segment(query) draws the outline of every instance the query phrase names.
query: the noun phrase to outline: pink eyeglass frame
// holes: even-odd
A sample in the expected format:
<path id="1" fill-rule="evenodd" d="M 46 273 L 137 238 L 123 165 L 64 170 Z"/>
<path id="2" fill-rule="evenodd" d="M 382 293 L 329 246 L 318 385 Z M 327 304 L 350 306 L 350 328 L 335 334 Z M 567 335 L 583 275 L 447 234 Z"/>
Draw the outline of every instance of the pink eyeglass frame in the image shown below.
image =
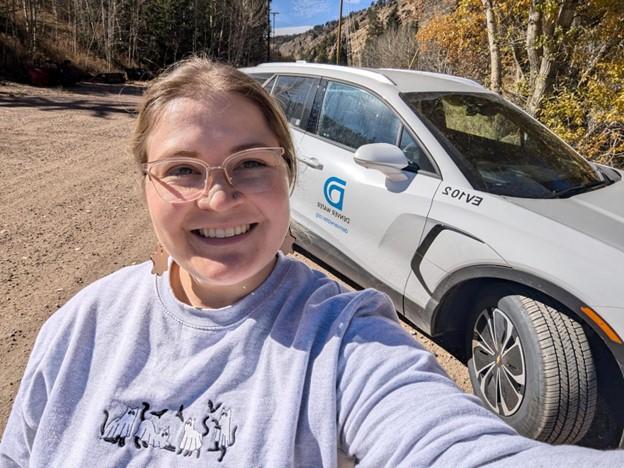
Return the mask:
<path id="1" fill-rule="evenodd" d="M 165 201 L 174 204 L 181 204 L 194 201 L 202 197 L 202 196 L 210 186 L 209 182 L 213 171 L 220 170 L 224 175 L 225 179 L 231 188 L 235 188 L 232 182 L 232 178 L 228 173 L 226 169 L 227 163 L 231 160 L 249 153 L 264 151 L 268 151 L 272 152 L 278 156 L 283 156 L 286 150 L 282 147 L 255 147 L 236 152 L 229 155 L 224 159 L 222 165 L 216 166 L 212 166 L 200 159 L 188 157 L 174 157 L 140 164 L 143 173 L 156 188 L 155 182 L 159 179 L 148 172 L 150 168 L 164 163 L 179 162 L 189 162 L 203 166 L 206 172 L 203 189 L 199 191 L 197 196 L 189 199 L 175 200 L 169 200 L 163 197 L 157 188 L 156 193 Z M 280 158 L 280 162 L 284 165 L 286 165 L 284 158 Z M 167 186 L 163 182 L 162 186 Z"/>

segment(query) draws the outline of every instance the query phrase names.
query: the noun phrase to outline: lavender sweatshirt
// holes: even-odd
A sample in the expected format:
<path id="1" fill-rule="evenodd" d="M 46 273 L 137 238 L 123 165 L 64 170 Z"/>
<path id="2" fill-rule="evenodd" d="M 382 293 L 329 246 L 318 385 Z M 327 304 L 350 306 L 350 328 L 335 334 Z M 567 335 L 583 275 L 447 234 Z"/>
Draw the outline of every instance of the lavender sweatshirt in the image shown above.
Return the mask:
<path id="1" fill-rule="evenodd" d="M 362 467 L 386 467 L 565 466 L 624 466 L 624 451 L 602 452 L 574 447 L 553 447 L 523 438 L 482 407 L 474 397 L 462 393 L 442 371 L 432 355 L 415 342 L 398 324 L 393 306 L 385 295 L 375 291 L 347 292 L 320 273 L 281 253 L 273 273 L 258 289 L 234 305 L 218 310 L 195 309 L 180 302 L 172 294 L 167 273 L 160 278 L 150 274 L 150 263 L 125 268 L 86 287 L 48 320 L 39 333 L 0 446 L 0 466 L 65 467 L 213 466 L 226 467 L 334 467 L 354 463 Z"/>

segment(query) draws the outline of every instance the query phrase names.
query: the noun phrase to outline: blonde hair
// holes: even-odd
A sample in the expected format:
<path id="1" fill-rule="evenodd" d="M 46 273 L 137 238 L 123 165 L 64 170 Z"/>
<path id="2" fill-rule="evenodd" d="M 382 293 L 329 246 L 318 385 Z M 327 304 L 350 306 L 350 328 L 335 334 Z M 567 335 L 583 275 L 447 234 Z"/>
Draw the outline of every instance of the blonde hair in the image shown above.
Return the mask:
<path id="1" fill-rule="evenodd" d="M 174 64 L 151 83 L 143 96 L 131 141 L 132 151 L 136 161 L 140 164 L 147 162 L 147 140 L 156 122 L 167 105 L 177 98 L 209 99 L 218 94 L 230 92 L 239 94 L 256 104 L 261 111 L 279 143 L 285 150 L 284 157 L 287 167 L 289 185 L 293 188 L 296 178 L 296 164 L 293 145 L 287 121 L 278 103 L 255 80 L 231 66 L 213 61 L 203 57 L 193 57 Z"/>

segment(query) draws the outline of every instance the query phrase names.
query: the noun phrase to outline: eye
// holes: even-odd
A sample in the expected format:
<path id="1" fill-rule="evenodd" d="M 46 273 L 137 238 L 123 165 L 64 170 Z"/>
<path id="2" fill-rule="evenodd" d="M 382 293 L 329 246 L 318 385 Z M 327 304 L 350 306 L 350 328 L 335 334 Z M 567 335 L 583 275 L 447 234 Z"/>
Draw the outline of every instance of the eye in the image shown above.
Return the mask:
<path id="1" fill-rule="evenodd" d="M 236 170 L 243 169 L 251 169 L 262 168 L 267 167 L 267 165 L 264 161 L 256 159 L 246 159 L 239 162 L 234 169 Z"/>
<path id="2" fill-rule="evenodd" d="M 180 164 L 176 165 L 170 166 L 166 169 L 165 174 L 166 177 L 182 177 L 196 175 L 201 174 L 201 170 L 193 166 L 186 164 Z"/>

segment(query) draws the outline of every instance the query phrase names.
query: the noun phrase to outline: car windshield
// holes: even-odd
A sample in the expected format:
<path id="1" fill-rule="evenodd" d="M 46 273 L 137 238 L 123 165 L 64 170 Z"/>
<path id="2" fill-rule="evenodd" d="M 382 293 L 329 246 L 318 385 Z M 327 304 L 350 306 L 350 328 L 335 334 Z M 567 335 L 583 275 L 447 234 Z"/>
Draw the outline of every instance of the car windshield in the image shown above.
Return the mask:
<path id="1" fill-rule="evenodd" d="M 496 95 L 481 93 L 437 93 L 405 93 L 401 96 L 434 134 L 473 186 L 477 189 L 490 193 L 514 197 L 531 198 L 544 198 L 567 197 L 608 184 L 608 180 L 550 131 Z"/>

